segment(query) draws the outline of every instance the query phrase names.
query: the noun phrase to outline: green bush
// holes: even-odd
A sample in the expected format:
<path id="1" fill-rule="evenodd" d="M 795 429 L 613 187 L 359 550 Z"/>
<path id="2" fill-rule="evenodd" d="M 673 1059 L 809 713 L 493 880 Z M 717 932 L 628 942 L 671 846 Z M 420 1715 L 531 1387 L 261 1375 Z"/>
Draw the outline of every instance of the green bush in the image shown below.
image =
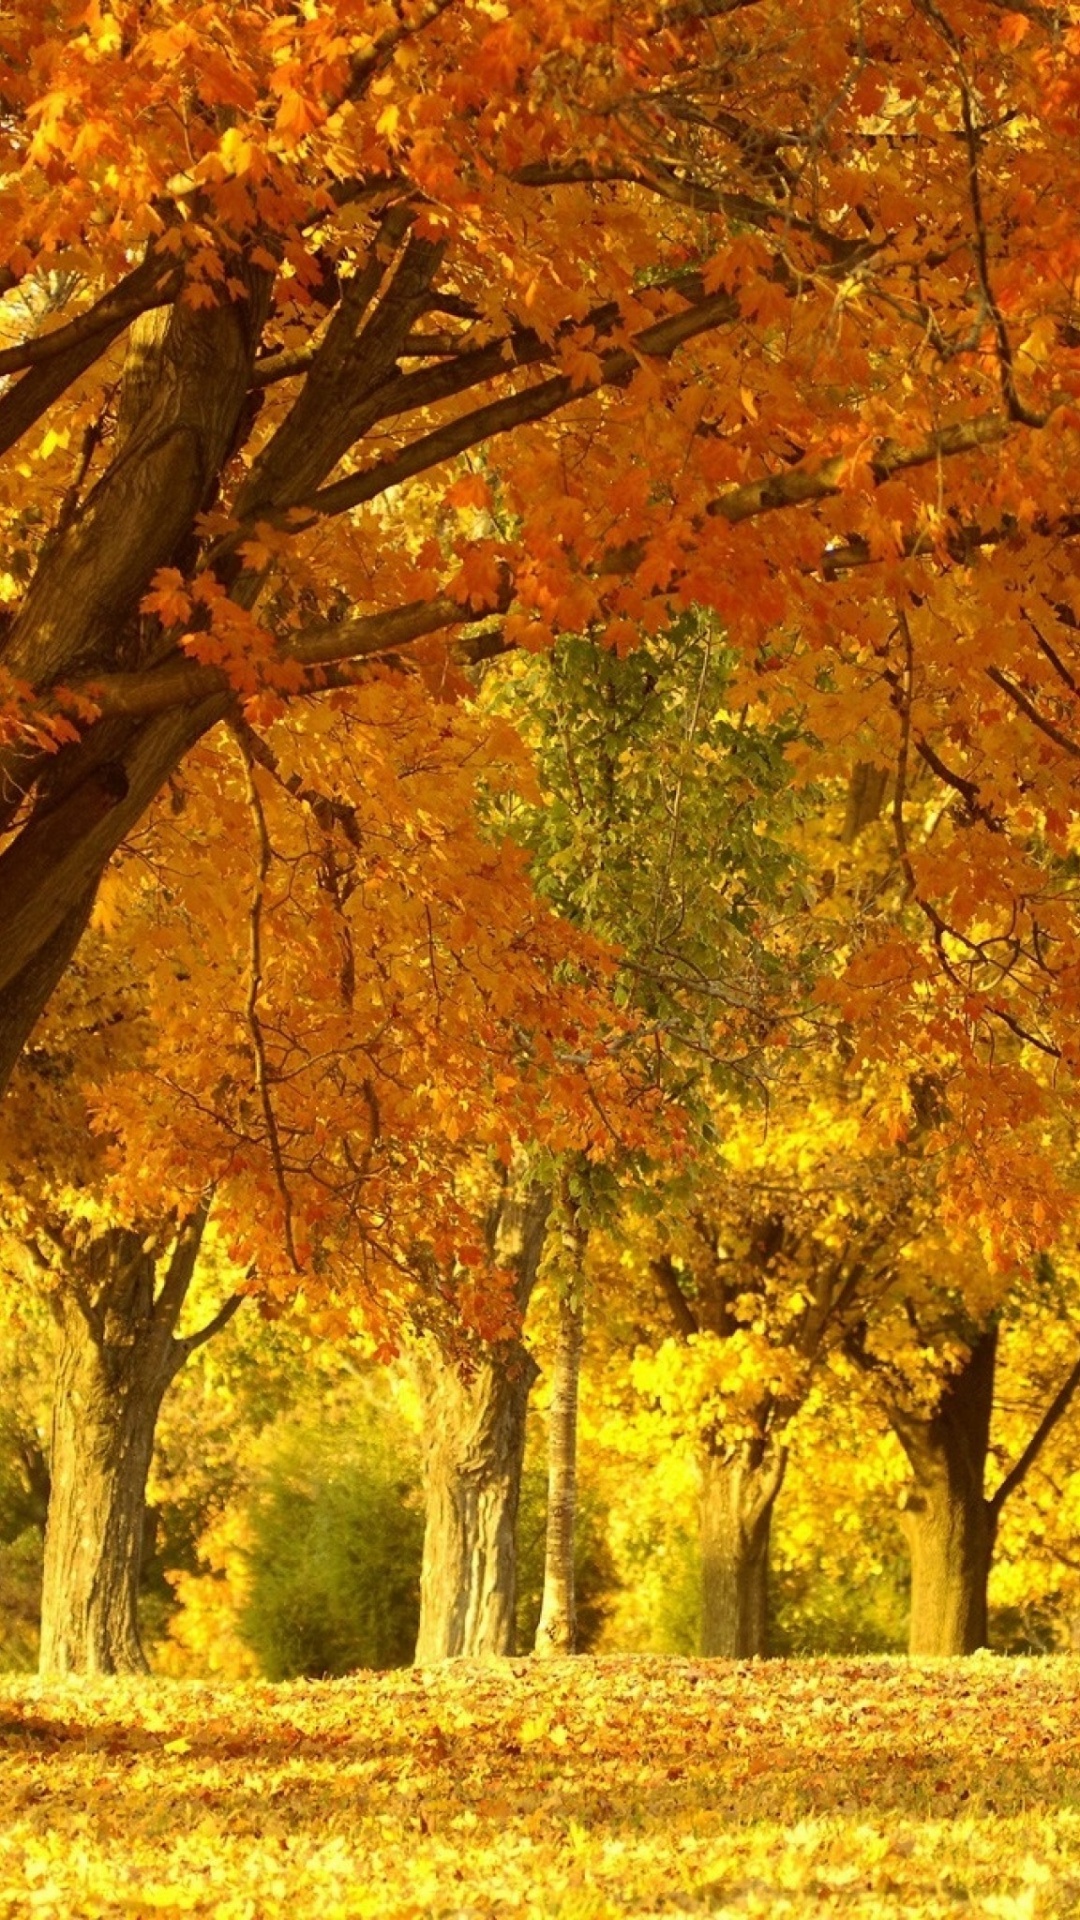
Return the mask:
<path id="1" fill-rule="evenodd" d="M 391 1408 L 369 1404 L 319 1422 L 291 1423 L 274 1436 L 251 1504 L 250 1593 L 239 1620 L 240 1633 L 270 1680 L 339 1675 L 356 1668 L 388 1668 L 407 1664 L 412 1659 L 419 1617 L 419 1580 L 423 1530 L 415 1441 Z"/>
<path id="2" fill-rule="evenodd" d="M 44 1525 L 48 1496 L 48 1474 L 38 1434 L 20 1414 L 6 1408 L 0 1411 L 0 1671 L 29 1671 L 36 1665 L 41 1588 Z"/>

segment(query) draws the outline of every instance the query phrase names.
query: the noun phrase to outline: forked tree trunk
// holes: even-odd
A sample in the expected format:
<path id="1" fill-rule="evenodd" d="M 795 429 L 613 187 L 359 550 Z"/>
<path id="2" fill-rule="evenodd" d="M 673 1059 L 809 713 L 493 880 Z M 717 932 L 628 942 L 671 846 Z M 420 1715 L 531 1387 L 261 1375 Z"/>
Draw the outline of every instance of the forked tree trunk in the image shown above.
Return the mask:
<path id="1" fill-rule="evenodd" d="M 418 1663 L 454 1656 L 504 1655 L 513 1652 L 516 1597 L 516 1527 L 524 1452 L 527 1400 L 538 1369 L 520 1339 L 478 1349 L 470 1376 L 433 1351 L 420 1362 L 425 1394 L 425 1529 L 421 1579 L 421 1615 L 415 1656 Z M 508 1185 L 492 1219 L 489 1236 L 497 1261 L 514 1272 L 517 1305 L 524 1316 L 542 1254 L 551 1195 L 537 1186 L 518 1191 Z"/>
<path id="2" fill-rule="evenodd" d="M 994 1326 L 978 1337 L 962 1367 L 948 1378 L 929 1419 L 894 1411 L 889 1415 L 912 1468 L 913 1483 L 904 1503 L 903 1522 L 910 1549 L 912 1581 L 909 1650 L 912 1655 L 965 1655 L 987 1644 L 987 1591 L 998 1509 L 985 1498 L 985 1481 L 994 1390 L 997 1332 Z"/>
<path id="3" fill-rule="evenodd" d="M 145 1495 L 158 1415 L 165 1391 L 189 1353 L 226 1322 L 239 1302 L 234 1296 L 199 1334 L 180 1341 L 173 1332 L 190 1284 L 206 1217 L 202 1212 L 182 1229 L 160 1288 L 154 1254 L 144 1250 L 144 1235 L 124 1228 L 111 1229 L 81 1251 L 54 1299 L 61 1335 L 52 1424 L 51 1491 L 46 1533 L 39 1665 L 42 1674 L 139 1672 L 147 1668 L 138 1628 L 138 1592 L 145 1519 Z"/>
<path id="4" fill-rule="evenodd" d="M 569 1294 L 560 1297 L 558 1335 L 554 1363 L 548 1439 L 548 1490 L 543 1597 L 534 1650 L 539 1655 L 571 1655 L 576 1649 L 575 1559 L 575 1519 L 577 1500 L 577 1422 L 584 1321 L 582 1299 Z"/>
<path id="5" fill-rule="evenodd" d="M 702 1457 L 701 1526 L 702 1595 L 701 1654 L 738 1659 L 765 1657 L 768 1650 L 768 1579 L 771 1520 L 786 1465 L 786 1453 L 756 1462 L 746 1449 L 730 1458 L 708 1449 Z"/>

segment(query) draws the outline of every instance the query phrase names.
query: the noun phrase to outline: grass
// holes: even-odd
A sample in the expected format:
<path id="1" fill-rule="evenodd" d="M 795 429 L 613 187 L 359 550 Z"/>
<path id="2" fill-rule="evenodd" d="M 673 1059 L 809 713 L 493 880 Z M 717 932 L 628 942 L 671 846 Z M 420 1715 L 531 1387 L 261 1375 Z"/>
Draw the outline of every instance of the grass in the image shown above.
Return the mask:
<path id="1" fill-rule="evenodd" d="M 566 1920 L 685 1914 L 788 1916 L 971 1916 L 1039 1920 L 1080 1914 L 1080 1661 L 1068 1659 L 911 1663 L 893 1659 L 733 1665 L 646 1657 L 572 1662 L 469 1662 L 328 1683 L 223 1687 L 181 1682 L 0 1683 L 0 1916 L 213 1915 L 225 1920 L 341 1920 L 346 1916 L 553 1916 Z"/>

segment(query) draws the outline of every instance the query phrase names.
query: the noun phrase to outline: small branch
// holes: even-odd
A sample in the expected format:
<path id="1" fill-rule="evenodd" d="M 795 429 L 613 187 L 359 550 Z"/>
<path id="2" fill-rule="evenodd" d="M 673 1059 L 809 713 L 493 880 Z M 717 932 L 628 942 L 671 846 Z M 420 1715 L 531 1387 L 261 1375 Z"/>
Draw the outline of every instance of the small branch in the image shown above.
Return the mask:
<path id="1" fill-rule="evenodd" d="M 1024 1480 L 1050 1435 L 1068 1409 L 1080 1384 L 1080 1359 L 1078 1359 L 1044 1414 L 1014 1465 L 1004 1477 L 988 1504 L 992 1517 L 996 1520 L 1008 1498 Z"/>
<path id="2" fill-rule="evenodd" d="M 257 855 L 256 868 L 249 909 L 249 974 L 245 1016 L 252 1043 L 256 1068 L 256 1082 L 262 1109 L 275 1181 L 282 1204 L 284 1239 L 292 1266 L 297 1273 L 304 1271 L 296 1253 L 293 1225 L 293 1202 L 286 1177 L 271 1089 L 271 1080 L 258 1004 L 263 984 L 262 928 L 266 885 L 272 859 L 272 849 L 264 810 L 257 786 L 250 751 L 242 736 L 237 732 L 236 736 L 245 768 L 248 802 L 255 830 Z"/>
<path id="3" fill-rule="evenodd" d="M 1070 756 L 1080 759 L 1080 745 L 1051 721 L 1043 716 L 1028 696 L 997 667 L 990 667 L 985 670 L 991 680 L 1034 725 Z"/>
<path id="4" fill-rule="evenodd" d="M 908 619 L 905 610 L 899 612 L 899 624 L 905 647 L 905 667 L 901 692 L 901 735 L 892 808 L 895 839 L 909 893 L 918 901 L 919 896 L 908 845 L 903 811 L 906 795 L 907 772 L 911 735 L 911 709 L 914 671 L 913 646 Z"/>
<path id="5" fill-rule="evenodd" d="M 228 1297 L 211 1318 L 201 1329 L 174 1342 L 174 1349 L 180 1352 L 176 1363 L 178 1368 L 196 1350 L 208 1342 L 227 1326 L 243 1303 L 245 1296 L 238 1292 Z"/>
<path id="6" fill-rule="evenodd" d="M 685 1338 L 699 1332 L 699 1323 L 683 1289 L 671 1257 L 666 1253 L 650 1262 L 651 1269 L 663 1292 L 678 1330 Z"/>
<path id="7" fill-rule="evenodd" d="M 212 1205 L 213 1193 L 212 1188 L 203 1197 L 197 1209 L 180 1224 L 167 1270 L 154 1305 L 154 1316 L 159 1325 L 171 1334 L 186 1298 L 197 1263 Z"/>

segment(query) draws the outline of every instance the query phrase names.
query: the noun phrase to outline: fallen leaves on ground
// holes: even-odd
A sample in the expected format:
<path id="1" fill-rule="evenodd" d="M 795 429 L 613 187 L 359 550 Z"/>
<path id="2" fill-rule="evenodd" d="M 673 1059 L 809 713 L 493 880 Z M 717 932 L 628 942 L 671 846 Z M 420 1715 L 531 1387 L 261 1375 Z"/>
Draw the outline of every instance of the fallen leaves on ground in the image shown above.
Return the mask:
<path id="1" fill-rule="evenodd" d="M 910 1916 L 977 1915 L 991 1920 L 1046 1920 L 1080 1910 L 1080 1660 L 818 1661 L 738 1665 L 643 1656 L 555 1662 L 465 1662 L 326 1683 L 220 1685 L 155 1681 L 0 1681 L 0 1916 L 215 1915 L 224 1920 L 344 1920 L 344 1916 L 559 1916 L 561 1920 L 618 1920 L 627 1915 Z"/>

